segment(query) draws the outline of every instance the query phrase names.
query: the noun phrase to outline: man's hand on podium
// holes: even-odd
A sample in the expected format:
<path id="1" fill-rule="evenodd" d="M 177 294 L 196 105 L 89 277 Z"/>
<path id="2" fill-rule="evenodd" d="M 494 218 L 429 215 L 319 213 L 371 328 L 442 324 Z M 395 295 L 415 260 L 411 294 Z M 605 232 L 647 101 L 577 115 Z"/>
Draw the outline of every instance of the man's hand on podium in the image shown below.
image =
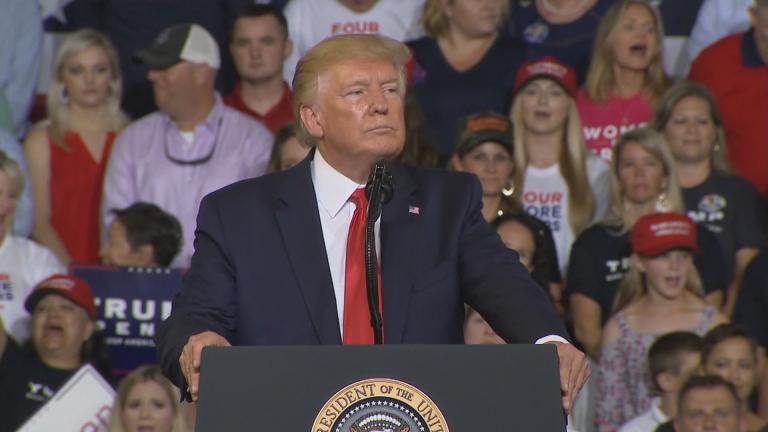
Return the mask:
<path id="1" fill-rule="evenodd" d="M 206 331 L 190 337 L 184 347 L 179 359 L 181 370 L 187 382 L 189 391 L 194 402 L 198 399 L 198 391 L 200 364 L 202 349 L 207 346 L 216 346 L 227 347 L 231 345 L 225 338 L 211 331 Z"/>
<path id="2" fill-rule="evenodd" d="M 574 399 L 590 375 L 591 373 L 587 359 L 584 353 L 580 351 L 572 345 L 568 343 L 554 341 L 552 342 L 547 342 L 555 345 L 559 359 L 559 370 L 562 394 L 562 401 L 563 407 L 567 414 L 570 414 Z"/>

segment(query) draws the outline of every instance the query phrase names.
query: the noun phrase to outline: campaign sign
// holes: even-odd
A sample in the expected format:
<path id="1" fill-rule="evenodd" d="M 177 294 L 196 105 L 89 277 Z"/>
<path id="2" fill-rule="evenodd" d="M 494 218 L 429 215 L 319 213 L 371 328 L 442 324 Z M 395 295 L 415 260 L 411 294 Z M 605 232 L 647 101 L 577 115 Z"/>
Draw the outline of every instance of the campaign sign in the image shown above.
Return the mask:
<path id="1" fill-rule="evenodd" d="M 20 428 L 18 432 L 80 431 L 85 432 L 106 432 L 115 393 L 112 388 L 91 365 L 87 364 L 78 370 L 76 374 L 65 383 L 63 387 Z"/>
<path id="2" fill-rule="evenodd" d="M 74 266 L 70 269 L 73 274 L 89 282 L 93 291 L 97 307 L 98 327 L 104 330 L 112 373 L 117 377 L 125 376 L 140 365 L 151 363 L 157 363 L 154 337 L 162 321 L 170 315 L 172 298 L 181 288 L 181 271 L 177 269 L 132 267 Z"/>

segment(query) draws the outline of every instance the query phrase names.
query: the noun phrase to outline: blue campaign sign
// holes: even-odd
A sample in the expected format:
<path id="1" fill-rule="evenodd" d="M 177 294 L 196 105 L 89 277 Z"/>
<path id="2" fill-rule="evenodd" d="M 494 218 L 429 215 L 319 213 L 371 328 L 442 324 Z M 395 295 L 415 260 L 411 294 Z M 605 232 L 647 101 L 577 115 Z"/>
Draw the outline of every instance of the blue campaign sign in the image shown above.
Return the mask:
<path id="1" fill-rule="evenodd" d="M 132 267 L 74 266 L 70 269 L 73 274 L 86 280 L 91 286 L 96 301 L 98 322 L 99 327 L 104 330 L 112 372 L 117 377 L 122 377 L 140 365 L 151 363 L 157 363 L 154 336 L 161 322 L 170 315 L 173 296 L 181 289 L 181 271 L 177 269 Z"/>

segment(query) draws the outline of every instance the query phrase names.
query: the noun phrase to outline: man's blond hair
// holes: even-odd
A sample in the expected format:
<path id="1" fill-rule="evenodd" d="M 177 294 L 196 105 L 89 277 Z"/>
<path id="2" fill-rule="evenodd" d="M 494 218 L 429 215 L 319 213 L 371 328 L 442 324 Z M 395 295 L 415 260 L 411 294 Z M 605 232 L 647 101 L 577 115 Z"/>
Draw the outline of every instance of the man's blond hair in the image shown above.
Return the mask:
<path id="1" fill-rule="evenodd" d="M 301 58 L 297 65 L 293 81 L 293 113 L 298 122 L 300 139 L 314 146 L 314 141 L 305 128 L 300 115 L 301 106 L 313 105 L 317 100 L 318 87 L 320 78 L 334 65 L 340 62 L 354 60 L 379 60 L 391 63 L 397 72 L 401 96 L 405 94 L 405 65 L 410 57 L 410 52 L 405 45 L 393 39 L 377 35 L 341 35 L 326 39 L 313 47 Z"/>

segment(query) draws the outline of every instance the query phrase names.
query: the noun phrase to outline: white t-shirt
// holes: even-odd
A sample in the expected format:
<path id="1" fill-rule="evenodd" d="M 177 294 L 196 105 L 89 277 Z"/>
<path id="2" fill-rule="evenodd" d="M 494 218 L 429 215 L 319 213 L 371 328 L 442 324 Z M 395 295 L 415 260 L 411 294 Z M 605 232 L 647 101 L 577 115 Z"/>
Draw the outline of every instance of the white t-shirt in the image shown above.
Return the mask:
<path id="1" fill-rule="evenodd" d="M 654 432 L 658 426 L 669 421 L 669 420 L 659 407 L 661 400 L 657 397 L 652 400 L 651 407 L 645 412 L 622 425 L 618 432 Z"/>
<path id="2" fill-rule="evenodd" d="M 522 199 L 522 203 L 526 211 L 544 222 L 549 226 L 555 243 L 560 270 L 564 276 L 567 267 L 571 246 L 575 239 L 574 233 L 571 227 L 568 211 L 569 194 L 567 184 L 560 171 L 558 163 L 545 168 L 537 168 L 529 165 L 526 171 Z M 604 216 L 607 208 L 609 167 L 603 160 L 591 154 L 586 161 L 588 180 L 595 199 L 596 206 L 592 221 L 601 220 Z"/>
<path id="3" fill-rule="evenodd" d="M 48 249 L 28 239 L 9 234 L 0 246 L 0 316 L 7 332 L 19 342 L 25 341 L 30 336 L 30 328 L 29 315 L 24 308 L 25 299 L 38 282 L 55 273 L 66 273 L 66 269 Z"/>
<path id="4" fill-rule="evenodd" d="M 379 0 L 368 12 L 356 13 L 343 5 L 337 0 L 291 0 L 284 10 L 289 26 L 289 36 L 293 43 L 293 54 L 285 61 L 283 74 L 286 82 L 291 83 L 298 60 L 314 45 L 331 36 L 343 34 L 380 34 L 401 41 L 407 41 L 423 36 L 423 30 L 420 24 L 424 0 Z"/>

